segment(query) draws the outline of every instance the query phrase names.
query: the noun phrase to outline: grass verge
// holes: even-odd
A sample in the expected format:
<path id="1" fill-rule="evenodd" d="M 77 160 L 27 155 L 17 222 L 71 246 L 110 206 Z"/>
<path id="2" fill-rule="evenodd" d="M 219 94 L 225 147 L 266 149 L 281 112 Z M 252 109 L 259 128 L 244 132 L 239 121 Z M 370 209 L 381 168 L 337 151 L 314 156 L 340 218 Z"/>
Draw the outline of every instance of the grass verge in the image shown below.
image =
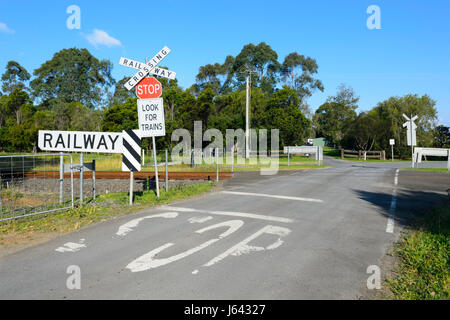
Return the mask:
<path id="1" fill-rule="evenodd" d="M 405 232 L 404 237 L 395 246 L 393 254 L 399 257 L 400 261 L 394 273 L 397 277 L 386 280 L 386 284 L 392 295 L 390 298 L 394 299 L 409 300 L 450 300 L 450 201 L 443 206 L 430 210 L 423 216 L 416 220 L 411 231 Z"/>
<path id="2" fill-rule="evenodd" d="M 62 234 L 78 230 L 84 227 L 97 222 L 104 221 L 120 216 L 128 214 L 160 204 L 168 203 L 174 200 L 183 199 L 210 191 L 215 184 L 214 182 L 206 182 L 204 183 L 186 186 L 180 186 L 172 188 L 167 192 L 160 190 L 160 198 L 158 199 L 154 191 L 138 192 L 134 192 L 134 206 L 128 206 L 129 198 L 127 193 L 111 193 L 98 196 L 96 200 L 81 207 L 46 215 L 41 215 L 4 222 L 0 224 L 0 248 L 12 245 L 17 244 L 20 238 L 20 244 L 31 241 L 40 235 L 52 233 L 55 234 Z"/>

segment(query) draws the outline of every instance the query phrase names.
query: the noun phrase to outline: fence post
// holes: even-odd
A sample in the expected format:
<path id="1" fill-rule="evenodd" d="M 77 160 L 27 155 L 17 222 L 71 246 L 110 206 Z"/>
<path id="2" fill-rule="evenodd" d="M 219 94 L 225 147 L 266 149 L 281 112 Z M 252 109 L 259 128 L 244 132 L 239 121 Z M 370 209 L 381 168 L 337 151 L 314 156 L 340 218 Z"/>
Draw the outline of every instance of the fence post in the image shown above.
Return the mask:
<path id="1" fill-rule="evenodd" d="M 290 166 L 290 147 L 288 147 L 288 166 Z"/>
<path id="2" fill-rule="evenodd" d="M 62 204 L 63 202 L 63 192 L 64 174 L 64 157 L 62 151 L 60 154 L 60 165 L 59 186 L 59 203 Z"/>
<path id="3" fill-rule="evenodd" d="M 219 159 L 218 150 L 220 149 L 216 148 L 215 150 L 216 164 L 216 181 L 219 181 Z"/>
<path id="4" fill-rule="evenodd" d="M 82 152 L 80 155 L 80 203 L 82 206 L 83 202 L 83 183 L 84 185 L 83 169 L 84 162 L 83 158 L 84 156 Z"/>
<path id="5" fill-rule="evenodd" d="M 93 200 L 97 199 L 96 198 L 96 172 L 95 174 L 96 168 L 96 163 L 95 158 L 92 162 L 92 179 L 93 191 Z"/>
<path id="6" fill-rule="evenodd" d="M 341 149 L 341 159 L 344 159 L 344 149 Z"/>
<path id="7" fill-rule="evenodd" d="M 447 166 L 449 172 L 450 170 L 450 149 L 448 149 L 447 152 L 448 157 Z M 1 184 L 0 186 L 0 192 L 1 190 Z M 1 203 L 1 199 L 0 197 L 0 201 Z"/>
<path id="8" fill-rule="evenodd" d="M 234 172 L 234 145 L 231 150 L 231 172 Z"/>
<path id="9" fill-rule="evenodd" d="M 167 193 L 169 188 L 168 169 L 168 151 L 166 148 L 165 153 L 165 189 Z"/>
<path id="10" fill-rule="evenodd" d="M 2 209 L 2 180 L 0 175 L 0 212 Z"/>

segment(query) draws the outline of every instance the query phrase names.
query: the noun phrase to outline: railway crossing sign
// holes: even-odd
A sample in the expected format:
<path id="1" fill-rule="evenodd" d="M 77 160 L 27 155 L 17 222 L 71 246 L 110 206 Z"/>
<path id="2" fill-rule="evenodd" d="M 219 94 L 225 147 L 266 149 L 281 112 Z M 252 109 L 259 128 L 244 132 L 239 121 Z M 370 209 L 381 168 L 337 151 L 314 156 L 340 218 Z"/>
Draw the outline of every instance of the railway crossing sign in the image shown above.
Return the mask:
<path id="1" fill-rule="evenodd" d="M 150 61 L 146 60 L 145 64 L 129 59 L 121 58 L 119 64 L 139 70 L 135 75 L 126 82 L 124 86 L 130 91 L 136 85 L 136 95 L 140 98 L 137 103 L 138 109 L 139 129 L 134 131 L 139 138 L 146 137 L 152 137 L 153 153 L 155 172 L 155 177 L 157 197 L 159 198 L 159 186 L 156 153 L 156 147 L 155 136 L 165 136 L 165 125 L 164 118 L 163 99 L 159 98 L 162 93 L 162 87 L 160 82 L 152 77 L 144 79 L 145 76 L 150 73 L 156 75 L 165 77 L 169 79 L 175 79 L 176 73 L 169 70 L 155 67 L 172 51 L 168 47 L 164 46 Z M 123 171 L 125 167 L 129 168 L 130 174 L 130 205 L 132 204 L 133 176 L 133 169 L 128 164 L 123 165 Z M 136 161 L 134 164 L 139 166 L 140 171 L 140 152 L 137 153 L 127 149 Z M 139 143 L 139 152 L 140 150 L 140 141 Z M 125 143 L 125 135 L 124 137 L 124 145 Z"/>
<path id="2" fill-rule="evenodd" d="M 175 79 L 177 73 L 163 68 L 156 67 L 149 72 L 150 73 L 154 75 L 164 77 L 171 80 Z M 147 64 L 127 58 L 121 57 L 119 63 L 121 65 L 132 68 L 138 70 L 143 70 L 144 66 Z"/>
<path id="3" fill-rule="evenodd" d="M 161 96 L 162 92 L 162 86 L 161 84 L 156 78 L 152 77 L 146 77 L 140 81 L 136 86 L 136 95 L 141 99 L 153 99 L 158 98 Z"/>
<path id="4" fill-rule="evenodd" d="M 166 46 L 158 52 L 152 59 L 142 66 L 142 71 L 140 68 L 139 70 L 135 75 L 126 82 L 124 86 L 129 90 L 130 90 L 144 78 L 148 73 L 153 72 L 153 71 L 157 65 L 158 64 L 169 54 L 171 50 L 167 47 Z"/>
<path id="5" fill-rule="evenodd" d="M 416 132 L 417 126 L 414 122 L 418 117 L 417 115 L 413 117 L 410 118 L 404 114 L 403 113 L 403 117 L 408 121 L 403 124 L 404 125 L 402 126 L 407 128 L 407 145 L 410 146 L 415 146 L 417 145 L 416 140 Z"/>

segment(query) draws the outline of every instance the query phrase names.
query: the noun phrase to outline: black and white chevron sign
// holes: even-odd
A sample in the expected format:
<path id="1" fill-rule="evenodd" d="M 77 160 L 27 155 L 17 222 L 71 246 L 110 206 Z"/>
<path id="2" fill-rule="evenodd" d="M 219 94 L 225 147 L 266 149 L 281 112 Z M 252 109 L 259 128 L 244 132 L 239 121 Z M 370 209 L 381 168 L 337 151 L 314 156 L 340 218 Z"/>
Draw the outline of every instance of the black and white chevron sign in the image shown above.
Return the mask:
<path id="1" fill-rule="evenodd" d="M 123 130 L 122 133 L 123 140 L 122 159 L 122 171 L 141 171 L 141 139 L 139 135 L 139 130 Z"/>

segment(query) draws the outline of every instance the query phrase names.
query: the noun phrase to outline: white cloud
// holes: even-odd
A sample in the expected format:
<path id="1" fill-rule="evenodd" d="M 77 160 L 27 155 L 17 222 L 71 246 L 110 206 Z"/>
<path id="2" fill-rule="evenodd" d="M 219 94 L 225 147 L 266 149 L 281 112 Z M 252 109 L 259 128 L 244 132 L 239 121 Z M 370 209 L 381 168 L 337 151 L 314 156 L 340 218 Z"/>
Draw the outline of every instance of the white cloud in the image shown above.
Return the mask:
<path id="1" fill-rule="evenodd" d="M 15 33 L 15 31 L 9 28 L 5 23 L 1 22 L 0 23 L 0 33 L 11 34 Z"/>
<path id="2" fill-rule="evenodd" d="M 108 47 L 119 46 L 123 45 L 122 44 L 119 40 L 112 37 L 106 32 L 101 30 L 95 29 L 94 29 L 93 33 L 86 36 L 86 38 L 90 43 L 96 47 L 100 45 L 104 45 Z"/>

